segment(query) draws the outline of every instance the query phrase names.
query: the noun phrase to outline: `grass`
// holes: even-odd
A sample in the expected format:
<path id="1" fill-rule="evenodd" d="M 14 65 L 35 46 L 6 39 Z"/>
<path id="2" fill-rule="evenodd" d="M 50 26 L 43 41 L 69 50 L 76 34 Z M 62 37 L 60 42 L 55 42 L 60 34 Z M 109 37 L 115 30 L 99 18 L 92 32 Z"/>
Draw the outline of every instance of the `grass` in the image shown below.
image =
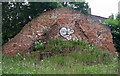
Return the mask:
<path id="1" fill-rule="evenodd" d="M 50 44 L 47 48 L 43 48 L 43 44 L 42 46 L 42 50 L 45 51 L 46 49 L 49 50 L 55 54 L 53 56 L 48 58 L 46 57 L 44 57 L 43 61 L 39 61 L 36 57 L 36 55 L 37 51 L 33 52 L 32 52 L 30 56 L 26 57 L 26 59 L 21 61 L 20 59 L 24 56 L 22 55 L 17 55 L 16 57 L 6 58 L 3 57 L 3 70 L 2 70 L 4 74 L 118 74 L 118 60 L 117 56 L 113 56 L 107 51 L 100 51 L 99 48 L 93 47 L 95 46 L 90 46 L 88 43 L 76 41 L 72 41 L 68 43 L 63 42 L 62 43 L 60 39 L 61 44 L 54 40 L 54 42 Z M 62 50 L 67 50 L 65 51 L 73 50 L 69 52 L 71 53 L 64 52 L 64 51 L 61 53 Z M 54 47 L 59 49 L 57 50 L 51 48 L 51 46 L 56 46 Z M 53 52 L 53 50 L 57 51 L 57 53 L 55 52 Z M 40 49 L 41 46 L 37 47 Z M 68 47 L 72 47 L 72 49 L 70 48 Z M 60 48 L 58 46 L 59 44 Z M 46 47 L 45 45 L 44 47 Z M 66 48 L 63 48 L 64 47 Z"/>
<path id="2" fill-rule="evenodd" d="M 0 76 L 2 75 L 2 52 L 0 50 Z"/>

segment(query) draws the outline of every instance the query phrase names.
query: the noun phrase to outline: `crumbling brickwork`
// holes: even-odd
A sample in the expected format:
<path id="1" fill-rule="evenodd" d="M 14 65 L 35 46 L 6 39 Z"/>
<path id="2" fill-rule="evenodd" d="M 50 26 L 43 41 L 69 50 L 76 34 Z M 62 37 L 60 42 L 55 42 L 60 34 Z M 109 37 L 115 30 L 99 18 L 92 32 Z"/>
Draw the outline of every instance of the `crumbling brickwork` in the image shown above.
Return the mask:
<path id="1" fill-rule="evenodd" d="M 33 51 L 34 46 L 36 41 L 41 40 L 41 42 L 46 42 L 51 39 L 54 38 L 62 38 L 66 41 L 74 40 L 78 40 L 82 41 L 91 42 L 89 43 L 95 46 L 100 46 L 101 51 L 102 50 L 107 49 L 112 52 L 115 52 L 116 50 L 114 47 L 113 41 L 110 29 L 106 26 L 101 24 L 102 23 L 97 22 L 90 17 L 80 13 L 80 12 L 73 10 L 69 8 L 58 8 L 51 11 L 46 12 L 42 14 L 38 17 L 34 19 L 23 27 L 23 29 L 13 38 L 7 43 L 3 46 L 3 53 L 7 56 L 14 56 L 18 54 L 16 53 L 22 53 L 26 54 L 32 51 Z"/>

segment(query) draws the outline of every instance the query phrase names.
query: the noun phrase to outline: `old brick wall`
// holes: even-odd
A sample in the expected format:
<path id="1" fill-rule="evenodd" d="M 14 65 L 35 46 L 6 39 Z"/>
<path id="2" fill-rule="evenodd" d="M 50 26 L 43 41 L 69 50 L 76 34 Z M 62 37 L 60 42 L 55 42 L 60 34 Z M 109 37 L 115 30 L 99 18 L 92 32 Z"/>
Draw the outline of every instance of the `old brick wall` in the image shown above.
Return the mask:
<path id="1" fill-rule="evenodd" d="M 34 19 L 23 27 L 23 29 L 13 38 L 7 43 L 4 45 L 3 46 L 3 53 L 7 56 L 14 56 L 18 54 L 18 53 L 22 53 L 26 54 L 32 51 L 35 45 L 35 43 L 37 40 L 41 40 L 41 42 L 45 42 L 52 38 L 62 38 L 66 41 L 73 40 L 77 40 L 90 42 L 91 44 L 96 46 L 100 46 L 101 50 L 104 50 L 106 47 L 109 51 L 114 52 L 117 50 L 114 47 L 113 41 L 110 29 L 106 26 L 101 24 L 102 23 L 97 22 L 90 17 L 80 13 L 80 12 L 73 10 L 69 8 L 59 8 L 46 12 L 42 14 L 38 17 Z"/>

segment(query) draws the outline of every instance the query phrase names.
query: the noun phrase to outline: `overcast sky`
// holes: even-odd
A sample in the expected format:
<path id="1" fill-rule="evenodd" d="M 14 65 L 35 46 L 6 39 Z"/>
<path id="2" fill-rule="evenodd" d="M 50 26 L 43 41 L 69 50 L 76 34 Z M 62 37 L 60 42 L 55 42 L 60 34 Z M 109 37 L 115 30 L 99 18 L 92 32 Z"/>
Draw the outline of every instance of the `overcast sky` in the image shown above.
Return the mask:
<path id="1" fill-rule="evenodd" d="M 86 0 L 86 3 L 87 1 L 91 9 L 91 13 L 94 15 L 96 15 L 108 18 L 108 16 L 110 16 L 112 14 L 116 15 L 118 12 L 118 3 L 120 0 Z M 119 8 L 120 8 L 120 7 L 119 6 Z"/>

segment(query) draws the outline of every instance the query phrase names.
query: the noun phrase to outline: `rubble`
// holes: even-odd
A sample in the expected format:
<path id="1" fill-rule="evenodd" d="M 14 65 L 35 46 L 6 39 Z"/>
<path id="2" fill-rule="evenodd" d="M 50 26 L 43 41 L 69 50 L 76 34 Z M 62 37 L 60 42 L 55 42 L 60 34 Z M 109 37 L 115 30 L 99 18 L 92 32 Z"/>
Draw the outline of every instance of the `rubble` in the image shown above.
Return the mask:
<path id="1" fill-rule="evenodd" d="M 27 54 L 29 52 L 33 51 L 33 49 L 35 45 L 36 41 L 41 40 L 40 42 L 46 42 L 53 38 L 62 38 L 66 41 L 74 40 L 78 40 L 88 42 L 93 45 L 98 47 L 99 45 L 100 47 L 100 49 L 103 50 L 107 49 L 111 52 L 116 52 L 116 50 L 113 43 L 113 39 L 110 28 L 100 23 L 95 21 L 94 19 L 89 16 L 83 14 L 77 11 L 73 10 L 69 8 L 63 7 L 65 8 L 59 8 L 46 12 L 42 14 L 38 17 L 34 19 L 23 27 L 23 29 L 13 38 L 7 43 L 3 45 L 3 50 L 2 50 L 6 57 L 7 56 L 14 56 L 18 54 L 18 53 L 22 54 L 21 53 Z"/>

